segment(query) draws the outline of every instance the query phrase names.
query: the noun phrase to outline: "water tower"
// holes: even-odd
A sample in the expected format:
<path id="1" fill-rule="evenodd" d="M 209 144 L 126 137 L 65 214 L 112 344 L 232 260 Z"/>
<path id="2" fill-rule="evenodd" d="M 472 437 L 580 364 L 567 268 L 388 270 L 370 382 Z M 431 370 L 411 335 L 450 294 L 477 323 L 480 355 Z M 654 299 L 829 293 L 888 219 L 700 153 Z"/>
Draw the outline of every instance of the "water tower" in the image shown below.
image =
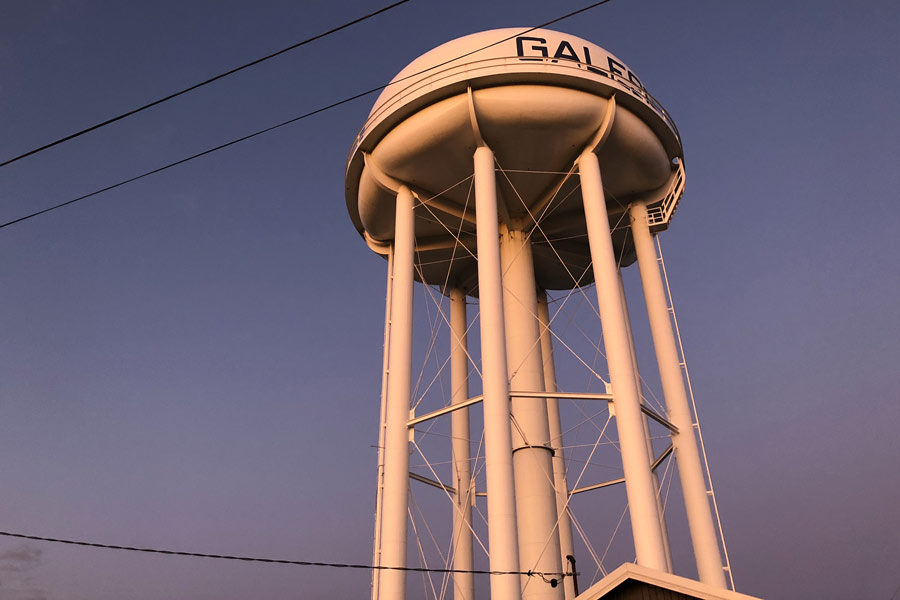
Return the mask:
<path id="1" fill-rule="evenodd" d="M 591 42 L 556 31 L 504 29 L 473 34 L 439 46 L 407 65 L 381 94 L 351 148 L 346 171 L 346 201 L 352 221 L 371 249 L 387 258 L 388 279 L 374 561 L 384 567 L 409 567 L 410 449 L 417 428 L 441 418 L 451 423 L 446 447 L 451 480 L 416 475 L 412 477 L 439 488 L 452 500 L 446 514 L 452 521 L 452 588 L 455 599 L 473 597 L 473 507 L 484 500 L 492 599 L 573 599 L 573 539 L 568 503 L 574 491 L 567 480 L 560 402 L 571 397 L 606 403 L 615 424 L 622 474 L 624 484 L 636 565 L 664 574 L 672 570 L 655 466 L 660 464 L 648 435 L 649 424 L 664 427 L 675 455 L 699 581 L 725 591 L 727 562 L 723 563 L 703 454 L 700 450 L 654 234 L 666 228 L 683 191 L 682 145 L 673 120 L 623 61 Z M 553 361 L 554 334 L 546 291 L 581 290 L 593 285 L 608 373 L 602 392 L 561 391 Z M 450 391 L 444 405 L 424 414 L 413 410 L 414 294 L 421 285 L 436 291 L 444 303 Z M 664 410 L 653 410 L 643 400 L 620 269 L 637 261 L 665 403 Z M 407 571 L 377 570 L 373 578 L 373 599 L 405 599 Z M 475 489 L 469 411 L 481 408 L 484 489 Z M 478 304 L 477 324 L 466 307 Z M 473 358 L 473 345 L 479 346 L 480 361 Z"/>

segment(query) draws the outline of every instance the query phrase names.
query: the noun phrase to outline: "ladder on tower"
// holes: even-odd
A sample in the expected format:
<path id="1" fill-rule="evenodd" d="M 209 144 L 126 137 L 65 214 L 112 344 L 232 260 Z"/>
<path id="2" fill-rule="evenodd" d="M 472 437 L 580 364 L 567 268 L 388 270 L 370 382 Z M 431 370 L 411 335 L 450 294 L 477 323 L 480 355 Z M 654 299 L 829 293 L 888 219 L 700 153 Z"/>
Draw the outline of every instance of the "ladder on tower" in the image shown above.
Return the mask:
<path id="1" fill-rule="evenodd" d="M 689 372 L 686 362 L 682 340 L 674 308 L 674 304 L 658 234 L 656 237 L 657 261 L 661 270 L 666 294 L 667 308 L 672 320 L 678 348 L 680 366 L 685 380 L 692 413 L 692 425 L 697 435 L 699 441 L 701 458 L 703 465 L 706 483 L 706 493 L 712 502 L 713 512 L 717 528 L 724 560 L 723 570 L 726 572 L 731 590 L 735 591 L 734 580 L 730 560 L 725 541 L 723 527 L 712 482 L 705 445 L 697 413 L 696 405 Z"/>
<path id="2" fill-rule="evenodd" d="M 377 452 L 377 469 L 376 502 L 374 520 L 373 553 L 372 565 L 377 567 L 381 565 L 381 517 L 384 486 L 384 445 L 385 441 L 387 384 L 389 375 L 388 362 L 391 321 L 393 270 L 393 246 L 391 246 L 387 254 L 388 267 L 387 272 L 386 299 L 382 385 L 380 400 L 379 433 Z M 379 593 L 379 581 L 380 569 L 376 568 L 371 571 L 371 600 L 377 600 Z"/>

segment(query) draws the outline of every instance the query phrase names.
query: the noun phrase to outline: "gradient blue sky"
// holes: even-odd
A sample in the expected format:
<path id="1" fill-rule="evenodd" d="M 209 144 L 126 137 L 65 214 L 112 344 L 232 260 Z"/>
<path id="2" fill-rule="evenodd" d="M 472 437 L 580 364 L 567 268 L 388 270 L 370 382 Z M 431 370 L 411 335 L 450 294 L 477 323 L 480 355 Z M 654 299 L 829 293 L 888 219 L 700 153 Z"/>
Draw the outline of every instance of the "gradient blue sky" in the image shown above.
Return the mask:
<path id="1" fill-rule="evenodd" d="M 0 530 L 170 548 L 330 561 L 369 562 L 385 263 L 366 249 L 346 215 L 342 188 L 346 152 L 374 99 L 369 97 L 112 192 L 0 231 Z M 749 2 L 617 0 L 554 27 L 592 40 L 623 58 L 674 117 L 684 138 L 688 191 L 663 242 L 739 591 L 771 598 L 890 598 L 900 583 L 900 271 L 897 198 L 900 187 L 900 9 L 895 1 Z M 378 8 L 387 2 L 165 1 L 148 2 L 5 0 L 0 5 L 0 159 L 14 155 Z M 0 170 L 0 220 L 7 221 L 384 83 L 417 55 L 449 39 L 488 28 L 538 24 L 588 3 L 415 0 L 387 14 L 112 126 Z M 0 599 L 107 600 L 366 597 L 369 573 L 223 563 L 72 548 L 0 538 Z"/>

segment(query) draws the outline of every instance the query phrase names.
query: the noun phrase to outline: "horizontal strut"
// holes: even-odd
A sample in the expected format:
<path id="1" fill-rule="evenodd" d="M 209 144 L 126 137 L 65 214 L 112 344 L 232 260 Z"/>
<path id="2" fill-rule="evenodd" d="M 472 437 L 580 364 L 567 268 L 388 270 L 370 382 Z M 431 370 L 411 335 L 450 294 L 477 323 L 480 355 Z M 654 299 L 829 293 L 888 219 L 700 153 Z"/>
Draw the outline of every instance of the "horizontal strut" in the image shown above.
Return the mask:
<path id="1" fill-rule="evenodd" d="M 601 393 L 541 392 L 511 391 L 509 395 L 513 398 L 546 398 L 567 399 L 600 400 L 609 402 L 613 400 L 613 394 Z M 412 428 L 419 424 L 472 405 L 479 403 L 483 400 L 483 395 L 478 395 L 463 402 L 445 407 L 418 417 L 411 419 L 407 422 L 407 427 Z M 642 403 L 641 411 L 653 420 L 667 428 L 673 433 L 679 433 L 679 429 L 661 415 Z"/>
<path id="2" fill-rule="evenodd" d="M 409 472 L 409 478 L 439 489 L 442 489 L 451 494 L 456 494 L 456 488 L 443 483 L 415 473 Z M 478 497 L 487 497 L 487 492 L 477 492 L 474 494 Z"/>
<path id="3" fill-rule="evenodd" d="M 445 491 L 452 494 L 456 494 L 456 488 L 443 483 L 415 473 L 410 472 L 409 477 L 414 480 Z M 568 495 L 572 495 L 604 488 L 626 482 L 624 478 L 618 478 L 571 490 Z M 674 447 L 670 444 L 654 461 L 650 468 L 655 471 L 659 466 L 673 451 Z M 488 494 L 485 492 L 476 492 L 475 496 L 483 497 Z M 475 397 L 469 401 L 474 403 Z"/>
<path id="4" fill-rule="evenodd" d="M 570 495 L 600 489 L 614 485 L 620 484 L 625 482 L 625 478 L 619 478 L 610 480 L 574 489 L 569 492 Z M 673 446 L 670 444 L 654 461 L 650 468 L 655 471 L 658 467 L 673 451 Z"/>
<path id="5" fill-rule="evenodd" d="M 448 406 L 415 418 L 411 419 L 407 422 L 407 427 L 411 428 L 420 423 L 425 422 L 443 415 L 451 413 L 463 408 L 479 403 L 483 400 L 483 395 L 479 395 L 462 402 Z"/>

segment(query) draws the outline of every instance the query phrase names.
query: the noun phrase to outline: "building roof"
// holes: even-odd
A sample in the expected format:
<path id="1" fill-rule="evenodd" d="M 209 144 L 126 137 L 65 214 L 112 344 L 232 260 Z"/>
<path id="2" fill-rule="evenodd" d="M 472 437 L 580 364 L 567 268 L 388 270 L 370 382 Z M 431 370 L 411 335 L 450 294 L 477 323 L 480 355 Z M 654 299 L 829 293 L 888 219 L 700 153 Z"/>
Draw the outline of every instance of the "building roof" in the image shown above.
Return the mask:
<path id="1" fill-rule="evenodd" d="M 577 600 L 628 600 L 633 598 L 645 600 L 684 600 L 688 599 L 705 600 L 760 600 L 755 597 L 719 588 L 697 581 L 630 563 L 624 563 L 594 585 L 578 595 Z"/>

